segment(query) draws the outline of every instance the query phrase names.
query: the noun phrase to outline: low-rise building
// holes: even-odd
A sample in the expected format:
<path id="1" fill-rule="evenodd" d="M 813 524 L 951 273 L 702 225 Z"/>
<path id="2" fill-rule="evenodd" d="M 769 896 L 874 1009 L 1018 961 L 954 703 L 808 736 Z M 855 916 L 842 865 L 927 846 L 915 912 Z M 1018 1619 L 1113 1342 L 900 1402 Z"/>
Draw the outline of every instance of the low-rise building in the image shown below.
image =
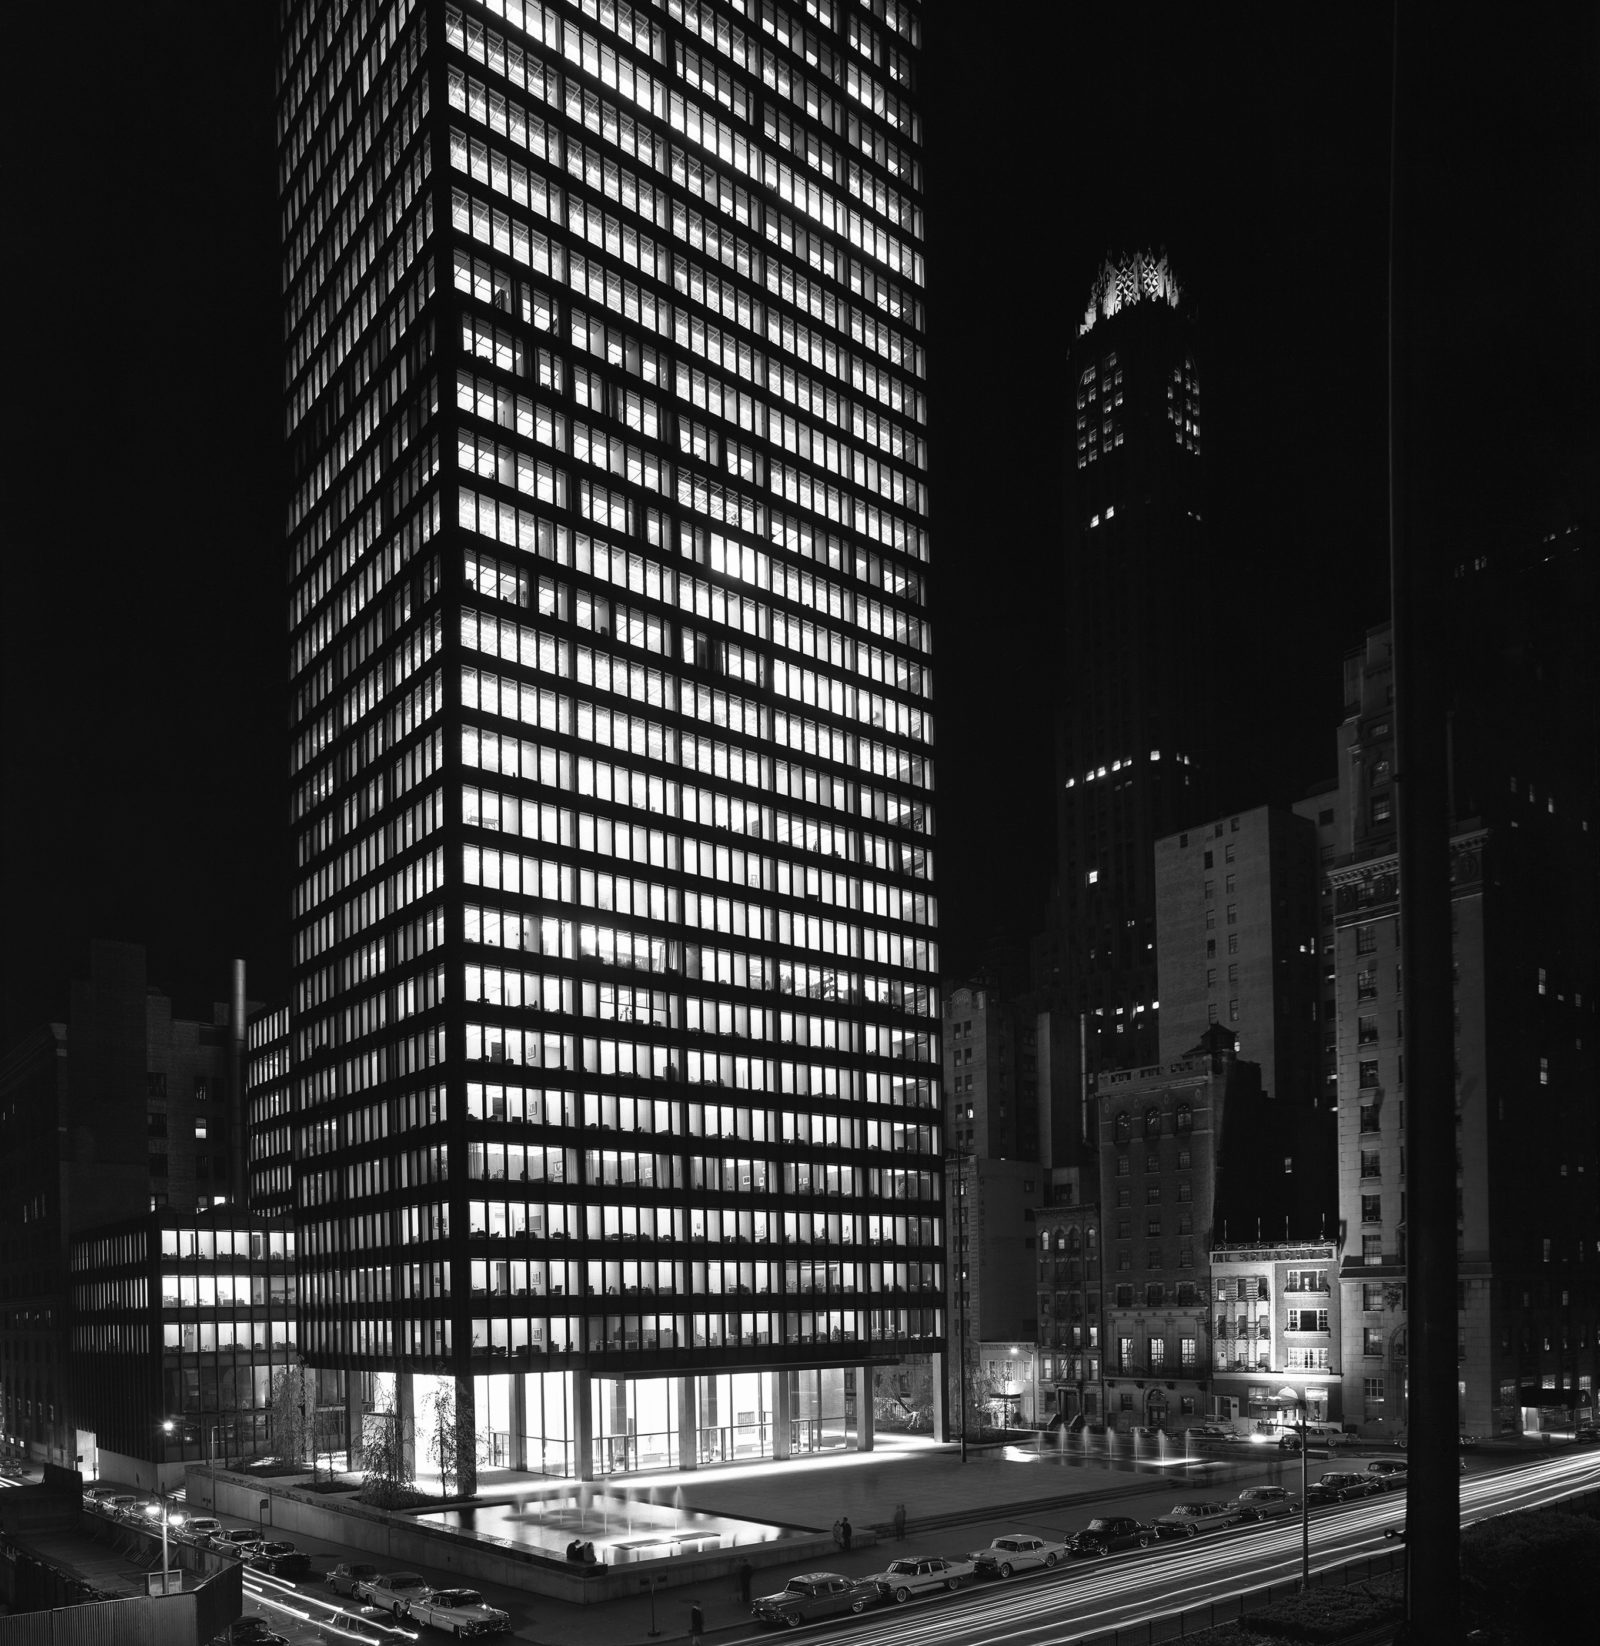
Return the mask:
<path id="1" fill-rule="evenodd" d="M 1101 1422 L 1105 1411 L 1102 1377 L 1103 1269 L 1097 1167 L 1089 1172 L 1085 1199 L 1084 1173 L 1077 1167 L 1065 1167 L 1051 1172 L 1050 1202 L 1035 1214 L 1038 1233 L 1038 1381 L 1034 1405 L 1041 1425 L 1063 1421 Z"/>
<path id="2" fill-rule="evenodd" d="M 296 1360 L 294 1233 L 227 1208 L 181 1214 L 168 1208 L 88 1232 L 73 1240 L 71 1254 L 69 1407 L 74 1412 L 83 1473 L 163 1489 L 181 1482 L 185 1464 L 254 1454 L 269 1449 L 271 1397 L 275 1378 Z"/>
<path id="3" fill-rule="evenodd" d="M 1283 1390 L 1292 1389 L 1310 1423 L 1341 1423 L 1343 1414 L 1340 1356 L 1341 1333 L 1337 1243 L 1331 1241 L 1224 1244 L 1211 1249 L 1210 1292 L 1212 1311 L 1212 1415 L 1226 1422 L 1274 1423 L 1287 1406 Z"/>

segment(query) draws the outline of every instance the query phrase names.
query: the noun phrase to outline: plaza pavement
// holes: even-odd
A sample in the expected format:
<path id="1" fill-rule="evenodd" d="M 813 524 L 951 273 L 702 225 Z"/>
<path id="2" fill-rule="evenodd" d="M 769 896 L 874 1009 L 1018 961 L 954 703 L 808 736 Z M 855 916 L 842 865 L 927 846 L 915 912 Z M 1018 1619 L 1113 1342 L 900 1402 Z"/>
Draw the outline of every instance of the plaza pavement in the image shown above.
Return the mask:
<path id="1" fill-rule="evenodd" d="M 1138 1464 L 1075 1452 L 1037 1456 L 1013 1448 L 973 1449 L 964 1464 L 958 1446 L 894 1438 L 870 1453 L 833 1453 L 825 1457 L 633 1477 L 639 1491 L 672 1489 L 690 1510 L 814 1530 L 824 1535 L 845 1515 L 855 1531 L 852 1550 L 785 1560 L 777 1547 L 751 1550 L 753 1596 L 779 1591 L 791 1576 L 821 1569 L 861 1576 L 880 1570 L 898 1554 L 960 1552 L 980 1547 L 1008 1530 L 1065 1538 L 1091 1518 L 1098 1500 L 1148 1493 L 1152 1516 L 1187 1495 L 1234 1495 L 1238 1479 L 1262 1479 L 1283 1468 L 1277 1453 L 1249 1449 L 1219 1467 L 1205 1484 L 1161 1464 L 1153 1453 Z M 677 1646 L 687 1640 L 691 1604 L 702 1606 L 708 1638 L 727 1643 L 770 1633 L 752 1621 L 732 1575 L 656 1591 L 653 1600 L 646 1586 L 650 1565 L 641 1563 L 639 1594 L 590 1605 L 567 1603 L 497 1584 L 474 1585 L 515 1619 L 511 1639 L 550 1646 Z M 479 1495 L 493 1499 L 526 1486 L 550 1487 L 549 1479 L 488 1469 L 480 1473 Z M 297 1540 L 320 1561 L 362 1557 L 312 1538 Z M 907 1536 L 902 1545 L 893 1538 L 894 1511 L 900 1503 L 907 1508 Z M 606 1483 L 614 1493 L 630 1483 L 619 1479 Z"/>

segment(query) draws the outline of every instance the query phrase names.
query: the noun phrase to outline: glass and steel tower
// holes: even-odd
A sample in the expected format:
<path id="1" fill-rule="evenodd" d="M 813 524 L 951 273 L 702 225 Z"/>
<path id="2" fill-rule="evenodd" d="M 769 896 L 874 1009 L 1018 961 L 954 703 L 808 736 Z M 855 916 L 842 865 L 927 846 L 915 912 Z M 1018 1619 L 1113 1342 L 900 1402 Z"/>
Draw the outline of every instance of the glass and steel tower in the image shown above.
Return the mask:
<path id="1" fill-rule="evenodd" d="M 661 4 L 305 0 L 284 5 L 280 109 L 294 795 L 293 1143 L 304 1354 L 345 1385 L 352 1428 L 374 1406 L 418 1420 L 444 1387 L 496 1462 L 582 1475 L 871 1442 L 871 1367 L 943 1349 L 926 538 L 918 9 L 904 0 L 670 0 Z"/>

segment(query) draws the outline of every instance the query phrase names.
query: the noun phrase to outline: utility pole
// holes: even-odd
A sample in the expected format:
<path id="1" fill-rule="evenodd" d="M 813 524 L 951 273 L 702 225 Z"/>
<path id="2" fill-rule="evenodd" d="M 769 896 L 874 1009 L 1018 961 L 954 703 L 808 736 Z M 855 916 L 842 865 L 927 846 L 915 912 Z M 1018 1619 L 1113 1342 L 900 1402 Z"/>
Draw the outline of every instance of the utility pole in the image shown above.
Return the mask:
<path id="1" fill-rule="evenodd" d="M 1406 1147 L 1408 1447 L 1407 1632 L 1411 1642 L 1453 1643 L 1460 1629 L 1456 1248 L 1455 1241 L 1455 1074 L 1450 907 L 1450 811 L 1446 719 L 1451 669 L 1449 587 L 1436 546 L 1437 499 L 1415 451 L 1428 350 L 1421 332 L 1429 173 L 1446 158 L 1429 150 L 1423 76 L 1438 69 L 1424 35 L 1433 24 L 1424 9 L 1395 5 L 1393 29 L 1389 303 L 1390 517 L 1400 925 L 1405 1046 L 1404 1133 Z"/>

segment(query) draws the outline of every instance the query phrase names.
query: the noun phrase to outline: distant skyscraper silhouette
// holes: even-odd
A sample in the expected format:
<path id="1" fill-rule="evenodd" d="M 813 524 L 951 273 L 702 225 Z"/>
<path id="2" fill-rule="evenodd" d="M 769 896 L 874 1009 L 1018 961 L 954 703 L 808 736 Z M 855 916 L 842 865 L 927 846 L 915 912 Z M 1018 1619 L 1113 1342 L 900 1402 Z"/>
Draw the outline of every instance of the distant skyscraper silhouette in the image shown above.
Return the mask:
<path id="1" fill-rule="evenodd" d="M 1085 1062 L 1089 1071 L 1144 1065 L 1158 1056 L 1154 842 L 1211 812 L 1213 601 L 1207 598 L 1207 546 L 1202 487 L 1201 391 L 1194 344 L 1192 307 L 1163 253 L 1109 257 L 1097 275 L 1069 362 L 1075 424 L 1069 440 L 1063 655 L 1059 686 L 1057 783 L 1059 895 L 1054 979 L 1085 1026 Z"/>

